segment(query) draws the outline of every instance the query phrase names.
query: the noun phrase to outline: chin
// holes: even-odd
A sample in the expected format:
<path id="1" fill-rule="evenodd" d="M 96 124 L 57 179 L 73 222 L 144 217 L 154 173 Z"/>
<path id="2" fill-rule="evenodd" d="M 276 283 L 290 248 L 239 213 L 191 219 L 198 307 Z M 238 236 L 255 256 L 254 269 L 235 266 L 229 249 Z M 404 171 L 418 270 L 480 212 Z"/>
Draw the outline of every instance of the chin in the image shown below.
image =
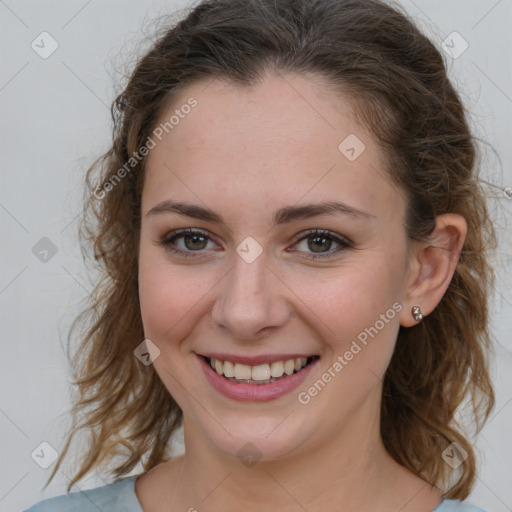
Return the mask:
<path id="1" fill-rule="evenodd" d="M 310 443 L 314 438 L 314 424 L 309 430 L 303 421 L 298 422 L 297 418 L 293 418 L 293 413 L 286 412 L 280 416 L 275 415 L 259 417 L 254 415 L 241 417 L 234 414 L 231 418 L 226 418 L 222 423 L 222 427 L 208 417 L 207 423 L 202 425 L 203 432 L 213 446 L 225 454 L 237 458 L 249 467 L 252 463 L 277 460 L 291 455 L 306 443 Z"/>

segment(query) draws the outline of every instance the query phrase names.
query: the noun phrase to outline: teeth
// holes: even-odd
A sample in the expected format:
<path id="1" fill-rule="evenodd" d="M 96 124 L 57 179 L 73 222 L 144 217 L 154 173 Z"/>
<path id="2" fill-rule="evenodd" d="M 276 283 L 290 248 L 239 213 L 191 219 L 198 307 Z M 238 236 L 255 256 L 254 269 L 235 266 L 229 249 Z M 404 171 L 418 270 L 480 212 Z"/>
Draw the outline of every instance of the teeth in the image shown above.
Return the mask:
<path id="1" fill-rule="evenodd" d="M 229 378 L 235 377 L 235 373 L 234 369 L 235 365 L 233 363 L 229 361 L 225 361 L 223 367 L 223 373 L 225 377 L 231 377 Z"/>
<path id="2" fill-rule="evenodd" d="M 278 361 L 270 364 L 270 373 L 272 377 L 280 377 L 283 375 L 284 371 L 284 363 L 280 361 Z"/>
<path id="3" fill-rule="evenodd" d="M 252 372 L 251 371 L 251 366 L 246 365 L 238 363 L 237 362 L 234 366 L 234 373 L 235 373 L 234 377 L 239 380 L 250 380 Z"/>
<path id="4" fill-rule="evenodd" d="M 252 380 L 268 380 L 271 376 L 270 372 L 270 368 L 269 364 L 263 364 L 261 365 L 253 366 L 252 369 Z"/>
<path id="5" fill-rule="evenodd" d="M 295 368 L 295 361 L 293 360 L 286 360 L 284 364 L 284 373 L 288 374 L 286 375 L 290 375 L 294 372 Z"/>
<path id="6" fill-rule="evenodd" d="M 223 361 L 211 358 L 210 365 L 219 375 L 223 375 L 228 378 L 233 378 L 240 380 L 266 381 L 272 378 L 279 378 L 285 375 L 290 375 L 302 369 L 307 364 L 307 358 L 299 358 L 273 362 L 269 364 L 263 364 L 252 366 L 239 363 L 234 363 L 230 361 Z"/>

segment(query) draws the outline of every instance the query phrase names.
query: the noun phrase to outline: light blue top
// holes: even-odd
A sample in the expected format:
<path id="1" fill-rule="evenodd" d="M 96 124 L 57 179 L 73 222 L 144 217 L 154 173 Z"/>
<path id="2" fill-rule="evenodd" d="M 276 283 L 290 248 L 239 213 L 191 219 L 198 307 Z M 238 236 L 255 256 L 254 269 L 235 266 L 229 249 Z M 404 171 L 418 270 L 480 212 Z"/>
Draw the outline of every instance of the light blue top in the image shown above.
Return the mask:
<path id="1" fill-rule="evenodd" d="M 134 486 L 137 476 L 132 476 L 115 481 L 111 484 L 84 491 L 74 492 L 41 501 L 22 512 L 144 512 L 135 493 Z M 480 508 L 459 500 L 444 499 L 432 512 L 485 512 Z"/>

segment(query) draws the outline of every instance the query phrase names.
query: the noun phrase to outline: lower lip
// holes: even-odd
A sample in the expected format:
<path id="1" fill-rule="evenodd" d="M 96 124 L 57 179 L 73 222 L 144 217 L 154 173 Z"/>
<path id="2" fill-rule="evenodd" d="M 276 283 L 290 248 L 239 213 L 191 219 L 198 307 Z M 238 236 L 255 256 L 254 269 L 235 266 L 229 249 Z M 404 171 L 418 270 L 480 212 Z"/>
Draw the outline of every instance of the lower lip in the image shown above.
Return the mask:
<path id="1" fill-rule="evenodd" d="M 288 393 L 300 385 L 307 378 L 313 367 L 318 363 L 317 358 L 297 373 L 284 377 L 272 383 L 266 384 L 244 384 L 231 381 L 215 372 L 202 356 L 198 356 L 201 365 L 206 377 L 213 388 L 223 395 L 233 400 L 258 402 L 269 401 L 278 398 Z"/>

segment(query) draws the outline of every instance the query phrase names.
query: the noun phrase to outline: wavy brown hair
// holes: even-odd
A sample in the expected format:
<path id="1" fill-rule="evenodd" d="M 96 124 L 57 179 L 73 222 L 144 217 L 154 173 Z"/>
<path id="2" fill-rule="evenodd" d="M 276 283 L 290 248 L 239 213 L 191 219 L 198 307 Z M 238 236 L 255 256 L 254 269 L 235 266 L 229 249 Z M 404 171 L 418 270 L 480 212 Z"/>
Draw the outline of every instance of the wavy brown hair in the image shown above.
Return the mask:
<path id="1" fill-rule="evenodd" d="M 73 423 L 63 449 L 46 486 L 59 468 L 77 432 L 89 434 L 88 445 L 68 488 L 95 468 L 104 467 L 117 478 L 130 472 L 140 461 L 145 471 L 169 459 L 168 442 L 182 420 L 182 411 L 162 383 L 152 365 L 144 367 L 132 353 L 144 338 L 138 295 L 138 249 L 140 230 L 141 198 L 146 158 L 142 158 L 119 180 L 119 170 L 145 145 L 176 92 L 195 81 L 222 78 L 244 86 L 260 80 L 266 70 L 321 77 L 327 94 L 341 93 L 350 98 L 356 119 L 371 132 L 386 153 L 388 175 L 402 189 L 407 201 L 406 230 L 410 238 L 429 241 L 437 216 L 449 212 L 462 215 L 468 223 L 468 233 L 452 281 L 438 306 L 422 323 L 410 328 L 401 327 L 392 359 L 384 377 L 380 431 L 387 450 L 396 461 L 444 491 L 447 498 L 464 499 L 470 494 L 476 475 L 476 458 L 470 437 L 454 416 L 466 399 L 470 405 L 471 423 L 478 434 L 495 404 L 489 369 L 490 338 L 488 302 L 494 281 L 488 253 L 495 248 L 495 236 L 479 177 L 477 142 L 469 130 L 466 110 L 449 80 L 443 56 L 400 7 L 377 0 L 221 0 L 199 2 L 183 19 L 162 31 L 148 52 L 139 60 L 123 92 L 114 100 L 111 111 L 114 124 L 112 148 L 87 170 L 86 206 L 80 234 L 90 246 L 100 275 L 90 306 L 74 321 L 69 337 L 81 325 L 81 343 L 70 357 L 76 389 L 72 411 Z M 469 454 L 457 472 L 444 462 L 441 454 L 454 440 Z"/>

